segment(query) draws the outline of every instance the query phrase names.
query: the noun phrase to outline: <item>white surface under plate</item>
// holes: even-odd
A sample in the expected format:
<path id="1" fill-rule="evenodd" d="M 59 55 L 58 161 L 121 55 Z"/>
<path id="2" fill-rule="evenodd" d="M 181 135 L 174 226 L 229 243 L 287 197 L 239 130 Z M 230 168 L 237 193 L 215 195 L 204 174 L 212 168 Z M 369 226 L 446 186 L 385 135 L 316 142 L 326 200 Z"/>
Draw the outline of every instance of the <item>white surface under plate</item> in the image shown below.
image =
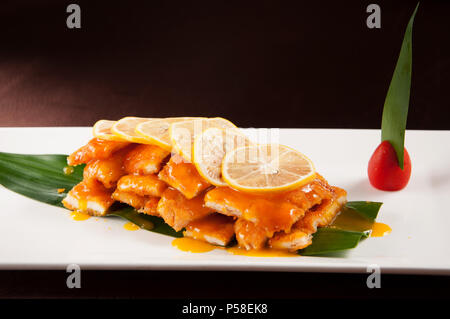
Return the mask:
<path id="1" fill-rule="evenodd" d="M 366 174 L 368 160 L 380 141 L 380 131 L 373 130 L 283 129 L 279 132 L 280 142 L 300 150 L 312 159 L 318 171 L 333 185 L 339 186 L 347 190 L 349 200 L 368 200 L 384 202 L 377 220 L 392 226 L 392 234 L 381 238 L 370 238 L 360 243 L 358 247 L 339 257 L 307 257 L 289 258 L 271 257 L 267 258 L 232 255 L 223 250 L 195 254 L 180 251 L 171 245 L 173 238 L 143 230 L 128 231 L 123 228 L 124 221 L 119 219 L 91 218 L 85 221 L 75 221 L 70 218 L 69 211 L 32 200 L 10 191 L 0 186 L 0 269 L 64 269 L 68 264 L 75 263 L 85 269 L 243 270 L 280 271 L 349 272 L 366 272 L 368 265 L 377 264 L 383 273 L 407 273 L 450 274 L 450 131 L 408 131 L 406 143 L 412 162 L 412 176 L 407 188 L 399 192 L 383 192 L 370 187 Z M 0 128 L 0 151 L 22 153 L 59 153 L 68 154 L 86 142 L 91 136 L 91 128 Z"/>

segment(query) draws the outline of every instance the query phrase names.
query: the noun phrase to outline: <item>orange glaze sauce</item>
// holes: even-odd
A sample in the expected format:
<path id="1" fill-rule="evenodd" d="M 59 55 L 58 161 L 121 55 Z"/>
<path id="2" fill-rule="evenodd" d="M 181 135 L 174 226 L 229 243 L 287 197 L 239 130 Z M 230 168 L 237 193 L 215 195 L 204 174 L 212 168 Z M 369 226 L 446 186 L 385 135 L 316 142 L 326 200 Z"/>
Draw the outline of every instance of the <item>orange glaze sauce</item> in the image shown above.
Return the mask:
<path id="1" fill-rule="evenodd" d="M 69 165 L 75 166 L 80 164 L 87 163 L 94 159 L 105 159 L 109 157 L 112 153 L 129 145 L 129 142 L 125 142 L 111 141 L 95 138 L 90 140 L 87 144 L 83 146 L 70 155 L 67 160 Z"/>
<path id="2" fill-rule="evenodd" d="M 72 211 L 70 214 L 73 220 L 78 221 L 83 221 L 89 219 L 91 216 L 82 212 L 76 211 Z"/>
<path id="3" fill-rule="evenodd" d="M 146 175 L 158 172 L 164 159 L 171 153 L 155 145 L 143 144 L 134 144 L 133 149 L 127 153 L 126 158 L 124 162 L 124 168 L 127 173 L 130 174 Z"/>
<path id="4" fill-rule="evenodd" d="M 103 195 L 106 191 L 106 189 L 99 183 L 98 182 L 90 184 L 89 186 L 83 181 L 75 186 L 71 191 L 71 194 L 76 198 L 80 200 L 85 200 L 90 197 L 95 197 L 101 195 Z"/>
<path id="5" fill-rule="evenodd" d="M 295 253 L 281 250 L 271 249 L 265 248 L 267 249 L 261 249 L 255 250 L 257 249 L 248 250 L 235 246 L 237 247 L 231 247 L 226 249 L 227 251 L 228 252 L 234 255 L 239 255 L 251 257 L 299 257 L 299 255 Z"/>
<path id="6" fill-rule="evenodd" d="M 150 175 L 126 175 L 121 177 L 117 185 L 117 189 L 121 191 L 129 192 L 133 192 L 141 196 L 147 196 L 147 195 L 160 197 L 165 189 L 167 188 L 167 184 L 159 179 L 156 175 L 152 174 Z"/>
<path id="7" fill-rule="evenodd" d="M 191 199 L 188 199 L 185 197 L 177 190 L 169 187 L 164 192 L 162 197 L 166 200 L 173 201 L 175 207 L 179 210 L 185 210 L 190 211 L 198 217 L 204 216 L 213 211 L 212 209 L 205 207 L 204 204 L 203 196 L 198 196 Z"/>
<path id="8" fill-rule="evenodd" d="M 135 231 L 140 229 L 141 228 L 137 225 L 131 222 L 128 222 L 123 225 L 123 228 L 129 231 Z"/>
<path id="9" fill-rule="evenodd" d="M 181 156 L 177 155 L 173 155 L 169 161 L 159 173 L 159 178 L 180 191 L 181 191 L 186 198 L 190 199 L 196 196 L 198 193 L 207 188 L 211 185 L 202 178 L 193 164 L 185 162 Z"/>
<path id="10" fill-rule="evenodd" d="M 222 247 L 213 245 L 203 241 L 190 238 L 186 237 L 181 238 L 177 238 L 172 241 L 172 245 L 180 250 L 185 252 L 198 253 L 202 253 L 211 251 L 215 249 L 225 249 Z M 298 257 L 298 254 L 280 250 L 271 249 L 249 250 L 235 246 L 235 247 L 226 248 L 225 250 L 231 254 L 235 255 L 239 255 L 253 257 Z"/>
<path id="11" fill-rule="evenodd" d="M 180 250 L 185 252 L 198 253 L 202 253 L 211 251 L 215 249 L 219 249 L 222 247 L 212 245 L 208 243 L 198 240 L 186 237 L 182 237 L 184 238 L 177 238 L 172 241 L 172 245 Z"/>
<path id="12" fill-rule="evenodd" d="M 367 231 L 371 231 L 371 237 L 381 237 L 389 234 L 392 230 L 389 226 L 383 223 L 374 222 L 363 217 L 353 210 L 346 209 L 342 211 L 331 225 L 331 227 L 349 230 L 362 232 Z"/>
<path id="13" fill-rule="evenodd" d="M 375 222 L 372 228 L 371 238 L 372 237 L 382 237 L 388 235 L 392 230 L 390 226 L 386 224 L 382 223 Z"/>
<path id="14" fill-rule="evenodd" d="M 88 186 L 84 181 L 75 186 L 70 192 L 78 201 L 79 205 L 78 209 L 81 211 L 87 211 L 87 202 L 91 199 L 104 203 L 109 206 L 114 200 L 111 197 L 111 192 L 105 188 L 102 184 L 96 181 L 91 181 Z"/>
<path id="15" fill-rule="evenodd" d="M 282 230 L 288 231 L 296 219 L 300 216 L 304 214 L 304 211 L 285 199 L 288 193 L 274 195 L 264 194 L 265 195 L 243 193 L 228 187 L 219 187 L 207 193 L 204 201 L 209 201 L 214 202 L 222 206 L 232 207 L 236 210 L 241 212 L 246 220 L 257 222 L 260 227 L 264 229 L 269 233 Z"/>
<path id="16" fill-rule="evenodd" d="M 195 220 L 189 223 L 185 228 L 184 234 L 188 233 L 191 234 L 185 237 L 189 237 L 201 240 L 205 240 L 209 237 L 214 238 L 220 243 L 228 243 L 233 236 L 234 238 L 234 219 L 231 217 L 216 213 L 214 213 Z"/>

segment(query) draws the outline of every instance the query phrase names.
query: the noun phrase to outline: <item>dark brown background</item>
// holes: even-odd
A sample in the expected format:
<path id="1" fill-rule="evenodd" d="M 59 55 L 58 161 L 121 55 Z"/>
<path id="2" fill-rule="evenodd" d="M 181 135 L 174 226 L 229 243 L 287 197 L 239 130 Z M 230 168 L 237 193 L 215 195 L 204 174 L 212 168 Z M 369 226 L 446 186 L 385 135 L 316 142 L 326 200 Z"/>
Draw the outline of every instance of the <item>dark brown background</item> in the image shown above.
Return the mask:
<path id="1" fill-rule="evenodd" d="M 244 127 L 314 127 L 379 128 L 384 99 L 399 51 L 404 30 L 416 1 L 162 1 L 92 1 L 31 0 L 27 1 L 1 1 L 0 6 L 0 126 L 92 125 L 99 118 L 117 119 L 126 115 L 151 116 L 224 116 Z M 72 297 L 233 298 L 410 298 L 449 298 L 449 277 L 405 276 L 383 275 L 382 289 L 370 290 L 365 286 L 366 275 L 244 272 L 84 272 L 81 290 L 68 290 L 65 284 L 67 274 L 62 271 L 2 271 L 0 275 L 0 298 Z M 450 129 L 449 112 L 450 48 L 448 20 L 450 10 L 449 1 L 422 1 L 414 24 L 412 93 L 408 127 L 415 129 Z M 82 11 L 82 30 L 69 30 L 66 26 L 66 5 L 71 2 L 80 3 Z M 369 30 L 365 25 L 366 7 L 371 2 L 380 4 L 382 11 L 382 28 Z"/>
<path id="2" fill-rule="evenodd" d="M 367 5 L 373 1 L 123 1 L 81 1 L 41 0 L 37 1 L 2 1 L 0 8 L 0 126 L 23 126 L 90 125 L 100 118 L 117 119 L 126 115 L 155 117 L 188 115 L 223 116 L 244 127 L 317 127 L 380 128 L 382 107 L 399 51 L 404 30 L 417 1 L 377 1 L 382 10 L 382 29 L 367 29 L 365 22 Z M 422 1 L 414 26 L 413 39 L 413 80 L 408 129 L 450 129 L 449 112 L 450 51 L 448 19 L 450 6 L 448 1 Z M 81 5 L 83 27 L 79 30 L 66 28 L 66 5 L 72 1 Z"/>

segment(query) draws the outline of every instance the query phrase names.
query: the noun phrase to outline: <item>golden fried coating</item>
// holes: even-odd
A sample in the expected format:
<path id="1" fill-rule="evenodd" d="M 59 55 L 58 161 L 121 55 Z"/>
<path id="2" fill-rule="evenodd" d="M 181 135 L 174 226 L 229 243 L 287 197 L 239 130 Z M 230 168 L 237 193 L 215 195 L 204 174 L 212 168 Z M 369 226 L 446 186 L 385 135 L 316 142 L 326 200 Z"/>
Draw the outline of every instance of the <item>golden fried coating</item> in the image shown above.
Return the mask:
<path id="1" fill-rule="evenodd" d="M 73 153 L 68 157 L 67 161 L 69 165 L 74 166 L 87 163 L 93 160 L 106 159 L 110 157 L 113 153 L 131 144 L 127 142 L 111 141 L 95 138 L 90 140 L 87 144 L 83 146 Z"/>
<path id="2" fill-rule="evenodd" d="M 315 206 L 306 212 L 305 217 L 296 222 L 289 233 L 281 232 L 276 233 L 268 242 L 269 247 L 279 249 L 286 249 L 291 251 L 295 251 L 306 247 L 312 243 L 312 235 L 316 232 L 318 227 L 324 227 L 329 225 L 335 218 L 346 201 L 346 194 L 345 190 L 335 187 L 331 187 L 332 191 L 332 196 L 323 200 L 320 204 Z"/>
<path id="3" fill-rule="evenodd" d="M 93 160 L 88 163 L 84 169 L 83 176 L 85 182 L 89 184 L 93 181 L 98 181 L 102 183 L 106 188 L 111 188 L 115 187 L 117 182 L 125 173 L 123 166 L 124 159 L 126 154 L 128 150 L 127 148 L 118 151 L 114 153 L 106 159 Z"/>
<path id="4" fill-rule="evenodd" d="M 287 200 L 302 209 L 307 210 L 316 205 L 321 203 L 322 200 L 331 198 L 333 195 L 333 191 L 330 185 L 318 174 L 316 174 L 317 178 L 305 185 L 301 187 L 280 195 L 283 199 Z M 276 198 L 277 201 L 281 199 Z"/>
<path id="5" fill-rule="evenodd" d="M 217 187 L 207 192 L 205 196 L 205 206 L 209 207 L 213 209 L 222 214 L 230 216 L 238 217 L 242 217 L 244 213 L 249 207 L 252 199 L 252 195 L 246 193 L 240 192 L 228 187 Z"/>
<path id="6" fill-rule="evenodd" d="M 160 197 L 149 197 L 145 203 L 144 207 L 138 212 L 154 216 L 159 216 L 159 214 L 157 211 L 158 203 L 160 199 Z"/>
<path id="7" fill-rule="evenodd" d="M 164 167 L 159 174 L 159 178 L 168 184 L 182 193 L 186 198 L 190 199 L 196 196 L 201 192 L 207 188 L 211 186 L 211 184 L 204 180 L 197 171 L 195 166 L 191 163 L 186 163 L 181 156 L 177 155 L 173 155 L 169 161 Z"/>
<path id="8" fill-rule="evenodd" d="M 234 235 L 234 219 L 230 217 L 215 213 L 202 218 L 195 220 L 187 225 L 183 235 L 186 237 L 190 237 L 198 240 L 202 240 L 212 244 L 221 246 L 225 246 L 233 239 Z"/>
<path id="9" fill-rule="evenodd" d="M 296 229 L 300 229 L 312 233 L 316 232 L 318 227 L 324 227 L 330 224 L 334 219 L 341 208 L 347 201 L 346 196 L 347 195 L 346 191 L 342 189 L 337 187 L 333 187 L 333 197 L 330 199 L 325 199 L 321 204 L 316 206 L 311 209 L 306 213 L 304 218 L 298 221 L 294 226 Z"/>
<path id="10" fill-rule="evenodd" d="M 274 232 L 282 230 L 289 231 L 292 225 L 299 219 L 304 216 L 304 210 L 293 204 L 289 201 L 283 198 L 277 199 L 271 196 L 248 194 L 231 189 L 227 187 L 219 187 L 208 192 L 205 197 L 205 205 L 223 214 L 242 218 L 253 223 L 266 231 L 267 236 L 271 237 Z"/>
<path id="11" fill-rule="evenodd" d="M 298 229 L 293 229 L 290 233 L 286 233 L 282 232 L 276 233 L 273 237 L 268 240 L 268 246 L 271 248 L 283 250 L 295 251 L 304 248 L 308 246 L 312 243 L 312 234 Z"/>
<path id="12" fill-rule="evenodd" d="M 260 249 L 264 247 L 266 243 L 268 238 L 264 229 L 255 225 L 255 224 L 242 218 L 238 218 L 234 225 L 234 229 L 236 236 L 237 241 L 239 246 L 247 250 L 254 249 Z"/>
<path id="13" fill-rule="evenodd" d="M 242 217 L 244 212 L 249 209 L 249 207 L 253 202 L 257 202 L 262 200 L 276 202 L 274 203 L 288 202 L 303 210 L 307 210 L 316 205 L 326 198 L 331 198 L 333 193 L 331 188 L 322 178 L 316 178 L 311 183 L 291 191 L 277 194 L 263 194 L 265 195 L 252 194 L 241 192 L 228 187 L 218 187 L 208 192 L 205 197 L 205 205 L 214 209 L 223 214 L 231 216 Z"/>
<path id="14" fill-rule="evenodd" d="M 105 215 L 107 211 L 114 201 L 111 197 L 111 192 L 98 182 L 87 185 L 85 182 L 81 182 L 71 189 L 62 202 L 65 207 L 71 210 L 78 211 L 96 216 L 101 216 Z"/>
<path id="15" fill-rule="evenodd" d="M 160 197 L 164 191 L 167 187 L 166 183 L 160 180 L 156 175 L 152 174 L 153 175 L 126 175 L 120 178 L 117 184 L 117 189 L 124 192 L 131 192 L 141 196 L 153 196 Z"/>
<path id="16" fill-rule="evenodd" d="M 116 189 L 112 195 L 113 200 L 120 201 L 120 202 L 125 203 L 133 207 L 137 210 L 139 210 L 143 209 L 147 200 L 147 198 L 143 196 L 140 196 L 134 193 L 130 192 L 124 192 L 117 189 Z"/>
<path id="17" fill-rule="evenodd" d="M 164 192 L 158 204 L 157 211 L 164 221 L 177 231 L 182 229 L 191 222 L 195 220 L 203 217 L 213 212 L 210 208 L 205 207 L 203 204 L 203 196 L 200 196 L 190 199 L 185 198 L 178 190 L 171 188 L 167 188 Z"/>
<path id="18" fill-rule="evenodd" d="M 155 145 L 151 145 L 139 144 L 127 154 L 124 164 L 125 171 L 129 174 L 137 174 L 141 175 L 154 174 L 160 171 L 162 165 L 166 157 L 171 153 Z"/>

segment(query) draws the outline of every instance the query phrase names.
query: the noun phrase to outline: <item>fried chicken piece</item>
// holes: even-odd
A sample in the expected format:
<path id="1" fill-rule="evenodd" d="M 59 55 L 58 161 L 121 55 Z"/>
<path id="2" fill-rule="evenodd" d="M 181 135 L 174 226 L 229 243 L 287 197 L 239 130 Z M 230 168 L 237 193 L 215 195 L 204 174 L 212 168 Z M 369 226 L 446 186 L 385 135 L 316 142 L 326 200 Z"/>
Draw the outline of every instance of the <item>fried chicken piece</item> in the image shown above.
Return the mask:
<path id="1" fill-rule="evenodd" d="M 175 154 L 171 158 L 161 171 L 158 176 L 162 180 L 168 184 L 182 193 L 186 198 L 191 199 L 198 195 L 202 191 L 211 186 L 211 184 L 206 181 L 201 177 L 196 168 L 192 163 L 188 163 L 180 156 Z"/>
<path id="2" fill-rule="evenodd" d="M 141 196 L 153 196 L 160 197 L 164 191 L 167 187 L 166 183 L 160 180 L 156 175 L 152 174 L 153 175 L 126 175 L 121 177 L 117 184 L 117 189 L 124 192 L 131 192 Z"/>
<path id="3" fill-rule="evenodd" d="M 91 160 L 106 159 L 110 157 L 112 153 L 124 148 L 131 144 L 127 142 L 111 141 L 95 138 L 90 140 L 87 144 L 83 146 L 69 156 L 67 160 L 68 165 L 74 166 L 87 163 L 91 161 Z"/>
<path id="4" fill-rule="evenodd" d="M 344 204 L 346 203 L 346 191 L 337 187 L 332 187 L 332 193 L 333 195 L 331 199 L 328 198 L 323 200 L 321 204 L 315 206 L 306 212 L 305 217 L 294 224 L 290 233 L 280 232 L 275 234 L 268 242 L 269 247 L 279 249 L 286 249 L 290 251 L 294 251 L 305 248 L 312 243 L 312 235 L 316 232 L 318 227 L 325 227 L 332 223 Z"/>
<path id="5" fill-rule="evenodd" d="M 321 203 L 322 200 L 332 198 L 333 194 L 332 188 L 323 177 L 316 173 L 316 178 L 311 182 L 301 187 L 280 195 L 284 199 L 305 210 L 307 210 L 316 205 Z"/>
<path id="6" fill-rule="evenodd" d="M 145 203 L 144 207 L 140 210 L 138 211 L 141 213 L 154 216 L 159 216 L 159 213 L 157 212 L 157 208 L 160 198 L 161 197 L 149 197 Z"/>
<path id="7" fill-rule="evenodd" d="M 264 229 L 268 237 L 272 236 L 274 232 L 283 230 L 288 232 L 293 224 L 299 219 L 304 216 L 304 210 L 282 197 L 278 198 L 273 196 L 248 194 L 231 189 L 227 187 L 219 187 L 208 192 L 205 197 L 205 206 L 215 210 L 225 215 L 233 216 L 245 219 Z"/>
<path id="8" fill-rule="evenodd" d="M 88 163 L 84 169 L 83 176 L 85 182 L 89 184 L 93 181 L 98 181 L 102 183 L 106 188 L 111 188 L 115 187 L 117 182 L 125 173 L 123 166 L 124 158 L 129 149 L 124 149 L 116 152 L 106 159 L 101 159 L 93 160 Z"/>
<path id="9" fill-rule="evenodd" d="M 321 176 L 317 174 L 317 178 L 310 183 L 306 185 L 291 191 L 279 194 L 273 194 L 257 195 L 240 192 L 227 187 L 222 187 L 216 188 L 208 192 L 205 197 L 205 206 L 209 207 L 223 214 L 230 216 L 234 216 L 239 218 L 235 225 L 236 237 L 240 246 L 249 249 L 259 249 L 263 247 L 269 238 L 278 234 L 287 234 L 294 231 L 294 225 L 305 216 L 305 212 L 325 200 L 335 196 L 333 189 Z M 310 243 L 311 237 L 309 233 L 305 238 L 300 232 L 292 233 L 289 243 L 294 243 L 298 246 L 302 244 Z M 273 240 L 274 245 L 277 240 Z"/>
<path id="10" fill-rule="evenodd" d="M 96 216 L 104 216 L 109 208 L 115 201 L 111 198 L 111 192 L 105 188 L 102 184 L 98 182 L 87 185 L 85 182 L 81 182 L 72 188 L 62 202 L 65 207 L 71 210 L 85 213 Z"/>
<path id="11" fill-rule="evenodd" d="M 141 196 L 131 192 L 124 192 L 117 189 L 116 189 L 112 195 L 112 198 L 117 201 L 127 204 L 133 207 L 137 210 L 139 210 L 143 209 L 148 199 L 144 196 Z"/>
<path id="12" fill-rule="evenodd" d="M 231 216 L 242 217 L 244 212 L 253 201 L 258 201 L 262 199 L 277 202 L 289 202 L 301 209 L 306 210 L 318 204 L 325 198 L 330 198 L 332 195 L 332 190 L 328 184 L 317 173 L 318 177 L 310 183 L 306 185 L 288 192 L 277 194 L 269 194 L 259 195 L 240 192 L 227 187 L 218 187 L 208 192 L 205 197 L 205 205 L 218 211 L 223 214 Z"/>
<path id="13" fill-rule="evenodd" d="M 187 225 L 183 235 L 186 237 L 190 237 L 198 240 L 202 240 L 212 244 L 221 246 L 225 246 L 233 239 L 234 235 L 234 218 L 215 213 L 199 219 L 195 220 Z"/>
<path id="14" fill-rule="evenodd" d="M 264 247 L 266 243 L 268 238 L 264 229 L 255 225 L 255 224 L 251 222 L 241 218 L 240 218 L 235 222 L 234 227 L 236 237 L 239 246 L 247 250 L 254 249 L 260 249 Z"/>
<path id="15" fill-rule="evenodd" d="M 316 232 L 318 227 L 324 227 L 330 224 L 334 219 L 337 215 L 343 205 L 347 202 L 346 195 L 347 195 L 346 191 L 342 189 L 337 187 L 333 187 L 334 194 L 333 198 L 324 200 L 321 204 L 316 206 L 310 210 L 306 213 L 304 218 L 298 221 L 294 226 L 297 229 L 301 229 L 307 232 L 313 233 Z"/>
<path id="16" fill-rule="evenodd" d="M 240 218 L 249 207 L 252 199 L 252 195 L 246 193 L 240 192 L 228 187 L 217 187 L 207 192 L 205 196 L 205 206 L 215 210 L 220 213 L 225 215 L 232 216 Z"/>
<path id="17" fill-rule="evenodd" d="M 212 213 L 212 209 L 208 208 L 203 205 L 203 196 L 198 196 L 194 198 L 190 199 L 185 198 L 178 190 L 171 188 L 167 188 L 162 195 L 157 207 L 157 211 L 167 224 L 169 225 L 177 231 L 181 230 L 191 222 L 195 220 L 203 217 Z"/>
<path id="18" fill-rule="evenodd" d="M 129 205 L 136 209 L 139 213 L 148 214 L 146 215 L 160 216 L 157 212 L 157 206 L 160 199 L 159 197 L 151 196 L 142 196 L 137 194 L 133 192 L 129 192 L 123 191 L 116 189 L 112 195 L 113 199 Z"/>
<path id="19" fill-rule="evenodd" d="M 293 229 L 290 233 L 280 232 L 275 234 L 268 242 L 268 247 L 276 249 L 294 251 L 304 248 L 308 246 L 312 243 L 312 233 L 305 232 L 299 229 Z"/>
<path id="20" fill-rule="evenodd" d="M 127 154 L 124 164 L 125 171 L 129 174 L 137 174 L 142 175 L 153 174 L 159 172 L 164 161 L 171 153 L 155 145 L 139 144 Z"/>

